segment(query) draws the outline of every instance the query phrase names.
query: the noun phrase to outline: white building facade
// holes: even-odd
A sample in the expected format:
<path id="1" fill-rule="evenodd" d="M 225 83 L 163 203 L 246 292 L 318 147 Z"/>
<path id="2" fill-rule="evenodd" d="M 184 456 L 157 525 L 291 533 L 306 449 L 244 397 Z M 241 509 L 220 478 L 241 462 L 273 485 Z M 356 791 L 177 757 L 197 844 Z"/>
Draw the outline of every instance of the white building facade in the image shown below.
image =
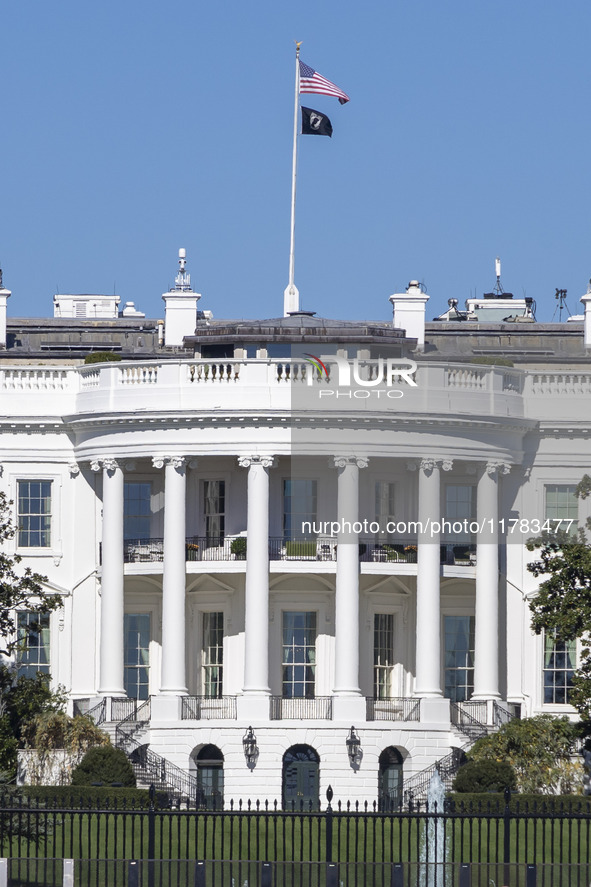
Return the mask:
<path id="1" fill-rule="evenodd" d="M 575 650 L 531 633 L 528 600 L 536 591 L 524 542 L 549 521 L 564 529 L 585 523 L 589 505 L 574 496 L 580 477 L 590 471 L 591 367 L 583 323 L 552 325 L 477 321 L 428 323 L 408 338 L 390 322 L 346 324 L 300 314 L 270 321 L 224 322 L 198 318 L 194 296 L 183 348 L 167 347 L 161 323 L 124 317 L 95 322 L 90 333 L 83 320 L 61 318 L 43 324 L 9 319 L 0 376 L 0 486 L 13 502 L 16 535 L 11 546 L 64 600 L 38 633 L 27 632 L 28 613 L 18 615 L 24 640 L 17 665 L 22 674 L 46 669 L 67 690 L 75 710 L 93 710 L 150 780 L 160 759 L 164 783 L 209 805 L 236 799 L 316 805 L 330 784 L 337 800 L 384 805 L 399 803 L 403 790 L 420 792 L 420 772 L 516 714 L 573 713 L 567 697 Z M 81 355 L 102 347 L 121 352 L 121 362 L 82 365 Z M 495 357 L 513 358 L 513 366 L 493 365 Z"/>

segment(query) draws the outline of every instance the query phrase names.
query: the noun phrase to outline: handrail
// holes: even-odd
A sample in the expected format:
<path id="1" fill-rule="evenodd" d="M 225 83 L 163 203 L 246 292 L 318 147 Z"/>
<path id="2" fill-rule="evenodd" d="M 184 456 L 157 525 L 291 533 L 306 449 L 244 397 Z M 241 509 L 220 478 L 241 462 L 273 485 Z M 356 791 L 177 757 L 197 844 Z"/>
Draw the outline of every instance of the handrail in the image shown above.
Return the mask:
<path id="1" fill-rule="evenodd" d="M 150 697 L 138 707 L 117 725 L 115 733 L 115 745 L 124 751 L 134 768 L 134 772 L 146 773 L 152 783 L 157 783 L 179 797 L 195 800 L 197 796 L 197 779 L 177 766 L 151 750 L 145 745 L 137 741 L 134 735 L 144 724 L 149 723 L 151 710 Z"/>
<path id="2" fill-rule="evenodd" d="M 413 776 L 403 782 L 402 793 L 403 805 L 410 808 L 415 803 L 425 800 L 432 777 L 438 772 L 446 791 L 450 790 L 454 778 L 460 768 L 466 762 L 466 751 L 473 743 L 468 743 L 460 748 L 453 748 L 450 753 Z"/>
<path id="3" fill-rule="evenodd" d="M 458 730 L 468 736 L 474 741 L 488 735 L 489 731 L 486 725 L 482 723 L 456 703 L 450 700 L 451 723 L 458 728 Z"/>

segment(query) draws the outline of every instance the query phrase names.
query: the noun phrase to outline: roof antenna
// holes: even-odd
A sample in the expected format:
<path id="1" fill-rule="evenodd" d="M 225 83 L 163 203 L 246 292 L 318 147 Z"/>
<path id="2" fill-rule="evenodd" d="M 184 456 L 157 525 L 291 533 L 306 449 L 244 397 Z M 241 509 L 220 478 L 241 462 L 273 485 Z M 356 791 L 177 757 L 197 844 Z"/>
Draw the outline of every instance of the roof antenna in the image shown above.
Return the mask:
<path id="1" fill-rule="evenodd" d="M 186 270 L 186 248 L 179 248 L 179 271 L 175 279 L 175 290 L 178 290 L 187 292 L 191 292 L 190 275 Z"/>
<path id="2" fill-rule="evenodd" d="M 562 289 L 556 288 L 555 293 L 556 291 L 555 298 L 558 303 L 555 308 L 553 316 L 552 321 L 554 321 L 557 310 L 559 313 L 559 322 L 562 322 L 562 311 L 565 310 L 570 318 L 572 316 L 570 311 L 566 303 L 567 289 Z"/>
<path id="3" fill-rule="evenodd" d="M 499 296 L 503 294 L 504 292 L 501 282 L 501 262 L 500 257 L 497 256 L 495 262 L 496 284 L 493 291 Z"/>

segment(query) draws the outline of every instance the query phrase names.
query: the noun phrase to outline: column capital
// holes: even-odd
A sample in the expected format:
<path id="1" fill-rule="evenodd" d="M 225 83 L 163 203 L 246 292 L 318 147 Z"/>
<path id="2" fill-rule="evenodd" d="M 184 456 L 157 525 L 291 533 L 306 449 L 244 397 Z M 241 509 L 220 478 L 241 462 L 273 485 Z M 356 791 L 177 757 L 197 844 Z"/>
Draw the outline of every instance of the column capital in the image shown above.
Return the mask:
<path id="1" fill-rule="evenodd" d="M 73 478 L 77 476 L 80 472 L 80 468 L 79 464 L 75 461 L 71 461 L 68 465 L 68 469 L 71 477 Z"/>
<path id="2" fill-rule="evenodd" d="M 490 476 L 492 476 L 496 474 L 501 475 L 505 475 L 509 473 L 511 469 L 511 465 L 502 461 L 495 461 L 491 460 L 486 462 L 485 469 L 486 473 Z"/>
<path id="3" fill-rule="evenodd" d="M 426 458 L 420 459 L 419 466 L 420 470 L 424 472 L 432 472 L 436 468 L 438 464 L 436 458 Z"/>
<path id="4" fill-rule="evenodd" d="M 447 457 L 434 456 L 436 457 L 425 457 L 418 460 L 408 460 L 406 467 L 408 471 L 416 471 L 418 469 L 425 472 L 431 472 L 436 468 L 440 468 L 445 472 L 452 470 L 453 466 L 453 460 Z"/>
<path id="5" fill-rule="evenodd" d="M 177 455 L 160 455 L 152 457 L 152 461 L 153 467 L 160 469 L 167 465 L 172 465 L 173 467 L 178 469 L 184 467 L 186 463 L 186 457 Z"/>
<path id="6" fill-rule="evenodd" d="M 101 469 L 105 469 L 110 472 L 115 471 L 119 467 L 120 467 L 118 462 L 115 458 L 111 457 L 99 458 L 101 459 L 92 460 L 90 463 L 90 467 L 93 472 L 97 472 L 101 470 Z"/>
<path id="7" fill-rule="evenodd" d="M 359 468 L 362 469 L 367 467 L 369 463 L 369 459 L 364 456 L 340 455 L 331 458 L 335 468 L 343 468 L 349 465 L 355 465 Z M 329 460 L 329 465 L 331 464 L 331 460 Z"/>
<path id="8" fill-rule="evenodd" d="M 239 466 L 245 468 L 249 468 L 251 465 L 258 464 L 265 468 L 270 468 L 274 467 L 275 461 L 275 455 L 249 455 L 247 456 L 238 456 L 238 462 Z"/>

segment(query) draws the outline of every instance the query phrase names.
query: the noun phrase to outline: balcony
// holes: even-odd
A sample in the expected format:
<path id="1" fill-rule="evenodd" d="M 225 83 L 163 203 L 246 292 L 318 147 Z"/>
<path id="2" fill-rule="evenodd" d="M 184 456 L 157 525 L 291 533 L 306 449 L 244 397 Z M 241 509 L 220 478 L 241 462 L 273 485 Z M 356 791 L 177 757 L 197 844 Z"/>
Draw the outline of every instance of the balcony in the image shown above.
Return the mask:
<path id="1" fill-rule="evenodd" d="M 236 710 L 236 696 L 224 696 L 217 698 L 201 696 L 183 696 L 181 703 L 181 720 L 188 720 L 236 719 L 237 715 Z"/>
<path id="2" fill-rule="evenodd" d="M 271 561 L 284 561 L 337 562 L 337 538 L 321 538 L 314 540 L 286 540 L 281 537 L 270 537 L 269 542 L 269 557 Z M 186 538 L 186 562 L 226 562 L 246 560 L 247 540 L 245 536 L 218 538 L 193 536 Z M 417 564 L 418 551 L 416 539 L 378 542 L 372 540 L 359 541 L 359 560 L 363 563 L 386 564 Z M 162 538 L 130 539 L 124 541 L 124 563 L 163 563 L 164 551 Z M 474 567 L 476 563 L 476 546 L 472 544 L 442 543 L 440 547 L 440 561 L 441 565 Z M 102 564 L 102 545 L 100 555 Z"/>
<path id="3" fill-rule="evenodd" d="M 298 720 L 304 720 L 317 719 L 328 720 L 332 719 L 332 697 L 299 698 L 288 698 L 277 696 L 271 696 L 270 719 L 275 720 L 291 719 Z"/>
<path id="4" fill-rule="evenodd" d="M 382 699 L 368 697 L 366 700 L 366 721 L 420 721 L 420 699 L 414 698 L 397 697 Z"/>

